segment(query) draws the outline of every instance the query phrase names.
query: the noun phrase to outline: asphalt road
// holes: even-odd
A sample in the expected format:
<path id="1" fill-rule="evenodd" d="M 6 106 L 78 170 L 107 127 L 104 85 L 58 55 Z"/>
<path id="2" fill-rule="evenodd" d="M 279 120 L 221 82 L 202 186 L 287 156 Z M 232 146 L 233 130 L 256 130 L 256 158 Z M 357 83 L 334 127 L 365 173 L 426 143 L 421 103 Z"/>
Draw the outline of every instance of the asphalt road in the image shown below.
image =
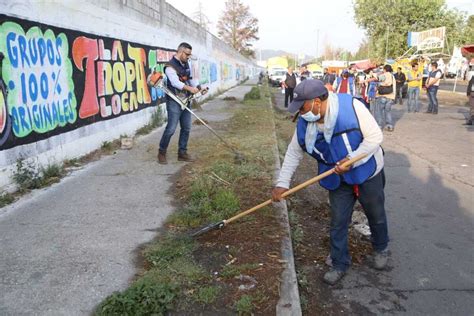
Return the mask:
<path id="1" fill-rule="evenodd" d="M 453 91 L 454 87 L 455 79 L 442 79 L 440 83 L 440 90 L 451 91 Z M 467 87 L 468 82 L 466 81 L 457 80 L 456 85 L 455 92 L 464 93 L 466 93 Z"/>
<path id="2" fill-rule="evenodd" d="M 474 138 L 474 128 L 461 125 L 468 108 L 441 104 L 439 114 L 406 113 L 406 106 L 396 105 L 392 111 L 395 122 L 395 132 L 384 132 L 385 170 L 387 178 L 386 192 L 386 205 L 391 241 L 389 247 L 391 254 L 388 271 L 378 272 L 366 265 L 351 268 L 341 284 L 327 288 L 351 314 L 366 315 L 392 314 L 415 315 L 471 315 L 474 308 Z M 283 99 L 277 95 L 277 104 L 281 107 Z M 427 107 L 424 100 L 422 111 Z"/>

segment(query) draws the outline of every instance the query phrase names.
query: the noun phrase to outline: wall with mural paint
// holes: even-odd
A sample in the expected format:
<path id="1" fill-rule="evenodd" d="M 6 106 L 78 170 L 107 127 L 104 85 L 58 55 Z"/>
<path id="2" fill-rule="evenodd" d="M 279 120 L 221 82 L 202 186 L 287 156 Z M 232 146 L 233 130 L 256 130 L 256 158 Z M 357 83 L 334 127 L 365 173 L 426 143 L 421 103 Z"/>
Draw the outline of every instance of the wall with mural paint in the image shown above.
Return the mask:
<path id="1" fill-rule="evenodd" d="M 153 69 L 162 70 L 164 65 L 173 55 L 178 44 L 183 41 L 191 42 L 197 59 L 191 63 L 193 76 L 203 85 L 209 86 L 211 93 L 228 88 L 258 72 L 256 66 L 216 38 L 202 29 L 163 0 L 154 2 L 135 0 L 98 2 L 86 0 L 80 4 L 57 1 L 45 1 L 31 2 L 0 0 L 0 31 L 0 51 L 5 57 L 1 71 L 1 76 L 6 89 L 0 91 L 0 186 L 7 185 L 16 159 L 24 158 L 35 160 L 40 166 L 83 155 L 99 147 L 103 142 L 117 138 L 122 134 L 130 134 L 148 121 L 154 110 L 163 107 L 164 94 L 161 90 L 147 86 L 146 79 Z"/>

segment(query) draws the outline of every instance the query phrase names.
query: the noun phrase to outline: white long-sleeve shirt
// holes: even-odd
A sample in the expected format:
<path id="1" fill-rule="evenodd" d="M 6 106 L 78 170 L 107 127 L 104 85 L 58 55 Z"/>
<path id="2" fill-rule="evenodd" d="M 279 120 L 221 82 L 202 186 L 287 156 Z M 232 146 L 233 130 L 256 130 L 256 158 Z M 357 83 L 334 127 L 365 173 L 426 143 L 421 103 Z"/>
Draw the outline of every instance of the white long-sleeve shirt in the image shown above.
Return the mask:
<path id="1" fill-rule="evenodd" d="M 165 72 L 166 78 L 170 81 L 171 85 L 179 90 L 183 90 L 185 83 L 184 83 L 180 81 L 176 71 L 173 67 L 166 67 Z M 197 80 L 191 79 L 192 80 L 188 80 L 190 86 L 195 87 L 197 87 L 199 83 L 198 82 Z M 172 58 L 175 58 L 183 65 L 175 56 Z"/>
<path id="2" fill-rule="evenodd" d="M 380 128 L 374 118 L 364 104 L 358 100 L 354 98 L 354 106 L 356 115 L 358 119 L 363 139 L 358 148 L 348 155 L 350 159 L 364 153 L 368 156 L 354 164 L 354 168 L 368 161 L 373 155 L 376 161 L 376 170 L 372 177 L 376 175 L 382 170 L 384 163 L 382 150 L 380 146 L 383 140 L 383 134 Z M 291 179 L 305 152 L 298 143 L 296 129 L 286 153 L 276 186 L 284 188 L 289 188 Z"/>

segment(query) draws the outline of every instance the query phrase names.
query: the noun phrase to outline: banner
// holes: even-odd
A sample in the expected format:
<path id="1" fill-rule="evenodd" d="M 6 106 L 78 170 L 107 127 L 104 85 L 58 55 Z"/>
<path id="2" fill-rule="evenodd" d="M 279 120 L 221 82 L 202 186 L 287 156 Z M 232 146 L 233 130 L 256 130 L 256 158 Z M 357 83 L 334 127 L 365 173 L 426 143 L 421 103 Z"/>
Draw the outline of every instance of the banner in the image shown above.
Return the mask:
<path id="1" fill-rule="evenodd" d="M 446 27 L 441 27 L 439 28 L 435 28 L 420 32 L 408 32 L 408 46 L 411 47 L 415 46 L 419 50 L 426 50 L 430 49 L 443 48 L 445 39 Z"/>

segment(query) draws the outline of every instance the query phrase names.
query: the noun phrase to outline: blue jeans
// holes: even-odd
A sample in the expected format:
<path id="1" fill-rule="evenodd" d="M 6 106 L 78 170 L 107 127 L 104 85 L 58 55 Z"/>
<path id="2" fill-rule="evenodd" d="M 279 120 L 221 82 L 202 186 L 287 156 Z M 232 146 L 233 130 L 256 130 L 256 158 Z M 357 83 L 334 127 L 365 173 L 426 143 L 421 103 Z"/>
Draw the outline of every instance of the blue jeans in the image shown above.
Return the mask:
<path id="1" fill-rule="evenodd" d="M 166 151 L 170 142 L 171 138 L 175 132 L 179 121 L 180 125 L 180 131 L 178 147 L 178 153 L 185 153 L 187 149 L 187 145 L 191 128 L 192 121 L 190 112 L 186 110 L 182 110 L 180 106 L 177 102 L 173 100 L 168 98 L 166 102 L 166 106 L 168 115 L 168 119 L 167 124 L 162 136 L 159 147 L 160 151 Z"/>
<path id="2" fill-rule="evenodd" d="M 351 263 L 351 259 L 348 248 L 348 229 L 351 222 L 352 213 L 356 198 L 353 191 L 353 186 L 343 182 L 340 187 L 335 190 L 329 192 L 329 196 L 331 208 L 330 241 L 330 248 L 332 263 L 335 270 L 346 271 Z M 371 241 L 373 248 L 376 252 L 380 252 L 386 249 L 389 242 L 387 220 L 384 205 L 385 199 L 384 195 L 385 177 L 383 168 L 377 175 L 370 179 L 359 185 L 359 200 L 367 216 L 371 233 Z"/>
<path id="3" fill-rule="evenodd" d="M 413 112 L 411 111 L 418 112 L 419 112 L 419 97 L 420 91 L 419 87 L 408 87 L 407 94 L 408 92 L 408 112 Z"/>
<path id="4" fill-rule="evenodd" d="M 375 119 L 380 127 L 381 128 L 383 128 L 385 124 L 388 127 L 393 127 L 392 117 L 391 112 L 392 105 L 394 104 L 394 100 L 386 98 L 387 97 L 378 97 L 376 98 L 375 107 L 373 113 Z"/>
<path id="5" fill-rule="evenodd" d="M 427 89 L 429 101 L 428 110 L 428 112 L 437 113 L 438 113 L 438 103 L 437 96 L 438 86 L 431 86 Z"/>

